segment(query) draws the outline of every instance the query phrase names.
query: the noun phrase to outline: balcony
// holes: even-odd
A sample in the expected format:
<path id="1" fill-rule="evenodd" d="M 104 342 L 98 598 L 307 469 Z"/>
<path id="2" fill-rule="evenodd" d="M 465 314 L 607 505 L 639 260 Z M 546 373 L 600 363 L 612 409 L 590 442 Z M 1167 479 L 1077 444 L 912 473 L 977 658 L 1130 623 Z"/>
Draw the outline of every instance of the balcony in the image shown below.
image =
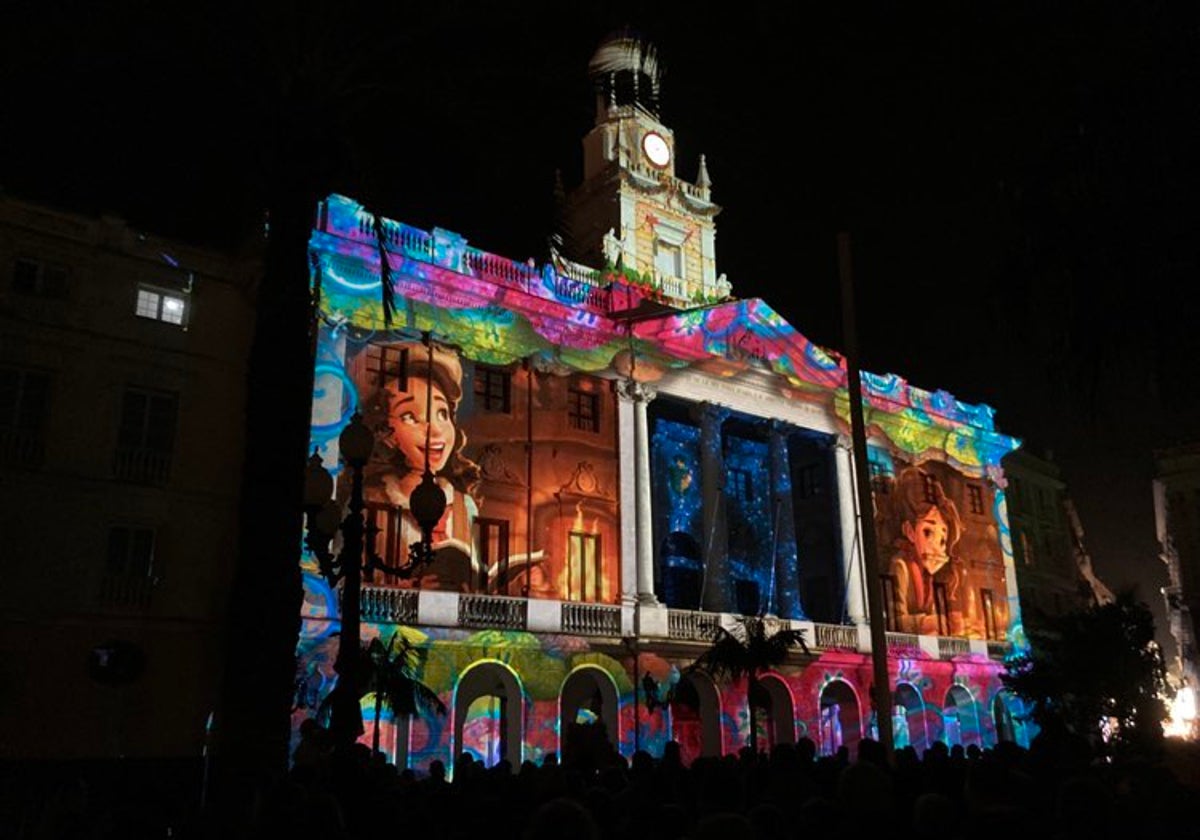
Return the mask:
<path id="1" fill-rule="evenodd" d="M 0 463 L 10 467 L 28 468 L 41 466 L 44 461 L 44 440 L 40 431 L 31 431 L 9 428 L 0 428 Z"/>
<path id="2" fill-rule="evenodd" d="M 136 611 L 146 610 L 151 606 L 153 594 L 158 584 L 158 578 L 142 575 L 105 575 L 100 582 L 98 601 L 102 606 L 121 610 Z"/>
<path id="3" fill-rule="evenodd" d="M 170 476 L 172 453 L 143 447 L 118 447 L 114 453 L 113 476 L 120 480 L 141 484 L 156 485 L 166 484 Z"/>
<path id="4" fill-rule="evenodd" d="M 366 622 L 453 627 L 475 630 L 503 630 L 615 639 L 630 636 L 635 626 L 642 627 L 641 636 L 702 645 L 712 642 L 718 627 L 734 622 L 738 616 L 722 613 L 653 607 L 648 612 L 659 617 L 657 623 L 645 614 L 635 623 L 635 607 L 605 604 L 392 588 L 364 583 L 360 600 L 362 616 Z M 1007 642 L 887 632 L 888 649 L 893 655 L 947 659 L 984 656 L 1001 661 L 1011 649 Z M 864 627 L 776 619 L 779 625 L 803 630 L 811 652 L 840 651 L 858 654 L 870 654 L 870 641 Z"/>

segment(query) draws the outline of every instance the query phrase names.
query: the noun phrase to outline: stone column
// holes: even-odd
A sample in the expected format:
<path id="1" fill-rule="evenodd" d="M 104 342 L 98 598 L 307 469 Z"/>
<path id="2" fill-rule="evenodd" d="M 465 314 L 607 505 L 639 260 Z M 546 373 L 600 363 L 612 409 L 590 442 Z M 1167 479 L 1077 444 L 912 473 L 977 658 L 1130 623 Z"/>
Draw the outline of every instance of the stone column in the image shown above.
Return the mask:
<path id="1" fill-rule="evenodd" d="M 648 428 L 647 405 L 656 395 L 655 389 L 647 384 L 627 380 L 618 383 L 618 393 L 622 400 L 632 403 L 634 434 L 633 468 L 634 486 L 634 524 L 637 592 L 636 597 L 638 604 L 658 605 L 654 590 L 654 556 L 650 459 L 651 455 Z"/>
<path id="2" fill-rule="evenodd" d="M 780 421 L 770 421 L 768 434 L 772 537 L 774 548 L 774 610 L 776 615 L 784 618 L 801 620 L 805 618 L 800 592 L 800 581 L 787 436 L 790 430 L 788 425 Z"/>
<path id="3" fill-rule="evenodd" d="M 719 612 L 732 612 L 735 608 L 734 590 L 728 559 L 728 539 L 725 491 L 726 480 L 723 455 L 722 424 L 729 414 L 728 409 L 709 403 L 704 403 L 697 407 L 702 436 L 700 442 L 703 522 L 702 547 L 705 567 L 702 605 L 705 610 Z"/>
<path id="4" fill-rule="evenodd" d="M 620 539 L 620 587 L 622 604 L 631 606 L 636 602 L 637 588 L 637 494 L 637 453 L 634 400 L 629 393 L 624 380 L 618 380 L 616 384 L 618 425 L 619 508 L 621 516 Z"/>
<path id="5" fill-rule="evenodd" d="M 868 621 L 865 597 L 862 546 L 858 531 L 859 523 L 856 500 L 853 458 L 849 437 L 839 435 L 835 449 L 837 484 L 843 560 L 842 572 L 846 586 L 847 607 L 850 619 L 856 625 L 866 625 Z M 862 527 L 874 527 L 873 519 L 868 512 Z"/>

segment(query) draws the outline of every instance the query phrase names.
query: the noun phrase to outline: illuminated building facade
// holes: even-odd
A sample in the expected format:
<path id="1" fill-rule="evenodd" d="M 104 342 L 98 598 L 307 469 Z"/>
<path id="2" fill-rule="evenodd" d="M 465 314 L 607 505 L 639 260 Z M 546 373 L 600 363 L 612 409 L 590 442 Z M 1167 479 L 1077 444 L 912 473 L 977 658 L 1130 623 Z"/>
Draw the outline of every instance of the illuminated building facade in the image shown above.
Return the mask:
<path id="1" fill-rule="evenodd" d="M 1176 668 L 1179 676 L 1195 691 L 1200 682 L 1200 653 L 1197 648 L 1197 616 L 1200 612 L 1200 444 L 1191 444 L 1156 451 L 1153 487 L 1157 537 L 1161 546 L 1161 557 L 1168 569 L 1168 585 L 1162 590 L 1166 601 L 1169 628 L 1177 646 Z"/>
<path id="2" fill-rule="evenodd" d="M 407 502 L 427 461 L 449 501 L 434 537 L 435 559 L 406 577 L 377 577 L 363 589 L 364 637 L 404 635 L 429 651 L 418 676 L 445 699 L 445 717 L 380 718 L 381 740 L 399 763 L 419 768 L 467 751 L 488 762 L 534 760 L 566 749 L 572 727 L 600 722 L 623 755 L 680 741 L 685 758 L 734 751 L 748 742 L 746 685 L 719 685 L 685 670 L 711 639 L 714 627 L 750 614 L 806 630 L 810 649 L 762 680 L 759 744 L 809 737 L 828 753 L 871 732 L 869 634 L 850 448 L 845 363 L 812 343 L 760 299 L 740 300 L 716 268 L 712 187 L 702 160 L 694 184 L 677 176 L 672 133 L 656 117 L 657 67 L 643 45 L 620 39 L 603 44 L 590 65 L 597 92 L 597 124 L 585 139 L 584 181 L 566 197 L 563 250 L 545 265 L 517 262 L 472 248 L 459 234 L 376 219 L 350 198 L 332 195 L 320 205 L 310 247 L 319 321 L 311 442 L 330 470 L 338 470 L 338 435 L 357 410 L 376 433 L 375 451 L 364 472 L 372 550 L 388 564 L 404 566 L 418 531 Z M 880 536 L 898 740 L 922 749 L 934 740 L 982 745 L 1025 737 L 998 680 L 1006 650 L 1023 639 L 1000 461 L 1017 443 L 994 429 L 991 409 L 911 386 L 897 375 L 864 375 L 875 512 L 866 521 Z M 295 725 L 315 713 L 334 680 L 338 598 L 306 553 Z M 380 282 L 390 276 L 397 314 L 385 323 Z M 375 703 L 362 699 L 369 740 Z M 350 484 L 342 474 L 336 494 L 345 500 Z"/>
<path id="3" fill-rule="evenodd" d="M 0 506 L 4 511 L 6 585 L 0 598 L 0 646 L 10 687 L 0 708 L 0 756 L 38 759 L 195 757 L 204 745 L 206 718 L 215 706 L 224 631 L 224 595 L 230 585 L 237 526 L 246 359 L 253 325 L 252 264 L 190 245 L 138 232 L 119 219 L 87 217 L 5 197 L 0 198 Z"/>

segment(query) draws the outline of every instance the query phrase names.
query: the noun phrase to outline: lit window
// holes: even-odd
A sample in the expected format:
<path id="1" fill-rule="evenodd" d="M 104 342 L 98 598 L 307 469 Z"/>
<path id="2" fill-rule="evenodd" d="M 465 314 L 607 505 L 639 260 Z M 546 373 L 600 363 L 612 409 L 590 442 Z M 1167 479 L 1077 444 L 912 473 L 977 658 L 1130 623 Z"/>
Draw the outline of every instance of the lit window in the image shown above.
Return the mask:
<path id="1" fill-rule="evenodd" d="M 186 325 L 187 303 L 184 294 L 139 285 L 134 313 L 139 317 L 160 321 L 179 326 Z"/>

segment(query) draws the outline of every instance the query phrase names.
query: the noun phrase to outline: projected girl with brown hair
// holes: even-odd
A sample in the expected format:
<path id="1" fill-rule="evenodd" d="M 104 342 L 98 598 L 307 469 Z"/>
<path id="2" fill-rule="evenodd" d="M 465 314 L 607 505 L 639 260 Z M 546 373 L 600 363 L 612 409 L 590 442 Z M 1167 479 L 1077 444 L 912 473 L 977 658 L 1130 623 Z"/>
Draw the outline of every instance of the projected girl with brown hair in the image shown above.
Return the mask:
<path id="1" fill-rule="evenodd" d="M 963 573 L 960 562 L 951 555 L 962 534 L 962 523 L 955 505 L 945 493 L 941 483 L 931 472 L 915 467 L 908 467 L 899 474 L 894 485 L 894 514 L 901 527 L 893 545 L 894 552 L 890 565 L 890 573 L 895 582 L 894 609 L 896 626 L 903 632 L 922 634 L 962 634 L 964 625 L 960 595 Z"/>

